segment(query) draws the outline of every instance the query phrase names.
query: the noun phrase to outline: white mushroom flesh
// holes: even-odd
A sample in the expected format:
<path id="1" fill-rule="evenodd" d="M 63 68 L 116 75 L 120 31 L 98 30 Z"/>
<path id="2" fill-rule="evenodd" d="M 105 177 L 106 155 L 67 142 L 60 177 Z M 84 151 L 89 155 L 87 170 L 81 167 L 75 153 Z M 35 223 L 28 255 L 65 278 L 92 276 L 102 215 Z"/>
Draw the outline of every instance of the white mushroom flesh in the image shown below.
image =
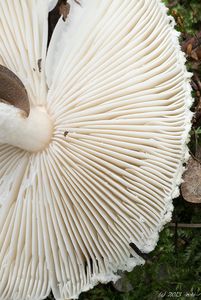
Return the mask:
<path id="1" fill-rule="evenodd" d="M 15 73 L 22 80 L 29 96 L 32 111 L 39 109 L 47 114 L 49 137 L 42 148 L 27 148 L 27 136 L 34 140 L 37 131 L 40 136 L 40 130 L 30 130 L 36 124 L 30 120 L 30 128 L 19 127 L 24 144 L 12 143 L 8 135 L 6 141 L 1 139 L 3 127 L 0 123 L 0 300 L 44 299 L 52 289 L 55 298 L 60 300 L 77 298 L 81 292 L 90 289 L 99 282 L 106 282 L 118 279 L 117 270 L 132 270 L 135 265 L 143 263 L 143 259 L 136 254 L 129 244 L 134 243 L 143 253 L 153 250 L 158 240 L 158 233 L 171 218 L 172 206 L 171 199 L 177 195 L 187 151 L 186 141 L 190 125 L 191 114 L 189 110 L 191 103 L 189 77 L 178 41 L 178 34 L 173 30 L 174 23 L 171 17 L 167 16 L 167 9 L 157 0 L 82 0 L 80 6 L 72 0 L 70 13 L 66 22 L 60 19 L 53 34 L 47 54 L 48 8 L 52 7 L 53 1 L 43 0 L 1 0 L 0 5 L 0 63 Z M 3 112 L 0 105 L 0 117 Z"/>

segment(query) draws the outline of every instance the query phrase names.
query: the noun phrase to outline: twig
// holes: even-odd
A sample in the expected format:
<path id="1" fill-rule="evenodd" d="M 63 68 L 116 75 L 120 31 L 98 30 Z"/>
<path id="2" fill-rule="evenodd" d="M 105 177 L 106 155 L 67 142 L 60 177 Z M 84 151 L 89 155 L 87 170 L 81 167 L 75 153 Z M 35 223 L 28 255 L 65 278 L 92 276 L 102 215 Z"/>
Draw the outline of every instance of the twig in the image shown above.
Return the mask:
<path id="1" fill-rule="evenodd" d="M 168 227 L 173 227 L 174 229 L 176 225 L 178 229 L 179 228 L 201 228 L 201 224 L 199 223 L 195 224 L 197 223 L 192 224 L 191 222 L 191 224 L 185 223 L 170 223 L 169 222 Z"/>
<path id="2" fill-rule="evenodd" d="M 200 164 L 201 164 L 201 160 L 195 156 L 191 150 L 189 148 L 190 155 L 191 153 L 192 158 Z"/>

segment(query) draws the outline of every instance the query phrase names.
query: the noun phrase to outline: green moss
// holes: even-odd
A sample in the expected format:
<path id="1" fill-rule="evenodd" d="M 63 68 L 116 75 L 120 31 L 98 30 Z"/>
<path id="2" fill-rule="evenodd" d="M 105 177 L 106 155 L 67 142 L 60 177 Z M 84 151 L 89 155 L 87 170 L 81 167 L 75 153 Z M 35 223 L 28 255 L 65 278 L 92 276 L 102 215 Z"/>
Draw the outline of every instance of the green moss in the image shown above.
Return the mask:
<path id="1" fill-rule="evenodd" d="M 165 4 L 170 6 L 170 12 L 175 18 L 177 22 L 177 28 L 179 31 L 193 35 L 194 34 L 200 29 L 201 23 L 201 1 L 197 0 L 193 0 L 191 1 L 187 0 L 181 1 L 166 1 L 168 0 L 164 1 Z M 172 7 L 171 3 L 175 3 Z"/>
<path id="2" fill-rule="evenodd" d="M 105 300 L 109 299 L 120 300 L 144 300 L 167 299 L 193 299 L 200 294 L 201 299 L 201 269 L 198 268 L 201 260 L 201 253 L 199 250 L 201 246 L 201 238 L 199 229 L 179 229 L 177 233 L 177 239 L 175 239 L 175 235 L 174 228 L 166 228 L 161 234 L 159 243 L 156 249 L 150 256 L 150 258 L 145 265 L 136 267 L 133 272 L 126 274 L 128 282 L 133 286 L 133 290 L 130 292 L 119 292 L 110 284 L 104 286 L 100 285 L 87 293 L 83 293 L 80 298 L 83 300 Z M 190 293 L 193 293 L 191 298 Z"/>

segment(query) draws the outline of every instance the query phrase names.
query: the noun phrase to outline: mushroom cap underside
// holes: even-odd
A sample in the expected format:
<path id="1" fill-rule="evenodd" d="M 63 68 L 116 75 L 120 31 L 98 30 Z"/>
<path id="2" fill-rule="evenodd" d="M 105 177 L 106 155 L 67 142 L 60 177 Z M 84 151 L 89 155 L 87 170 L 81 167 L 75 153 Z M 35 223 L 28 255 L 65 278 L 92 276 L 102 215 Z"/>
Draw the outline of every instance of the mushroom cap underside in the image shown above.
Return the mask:
<path id="1" fill-rule="evenodd" d="M 189 80 L 190 76 L 186 70 L 184 56 L 180 49 L 177 32 L 173 29 L 174 21 L 167 13 L 166 7 L 157 0 L 85 0 L 79 5 L 74 1 L 69 1 L 71 8 L 67 21 L 60 19 L 55 29 L 47 52 L 48 27 L 47 22 L 48 10 L 54 3 L 46 0 L 24 1 L 5 0 L 0 2 L 0 63 L 16 74 L 21 80 L 27 91 L 31 107 L 44 106 L 53 120 L 54 130 L 51 142 L 43 152 L 31 153 L 7 144 L 0 144 L 0 300 L 44 299 L 52 290 L 56 299 L 72 299 L 78 297 L 81 292 L 90 289 L 99 282 L 107 282 L 118 278 L 118 270 L 132 270 L 135 265 L 145 262 L 131 247 L 132 242 L 142 252 L 149 252 L 154 249 L 158 239 L 158 233 L 170 219 L 173 207 L 171 200 L 177 195 L 183 169 L 183 163 L 187 157 L 186 141 L 190 127 L 191 114 L 189 110 L 192 101 Z"/>

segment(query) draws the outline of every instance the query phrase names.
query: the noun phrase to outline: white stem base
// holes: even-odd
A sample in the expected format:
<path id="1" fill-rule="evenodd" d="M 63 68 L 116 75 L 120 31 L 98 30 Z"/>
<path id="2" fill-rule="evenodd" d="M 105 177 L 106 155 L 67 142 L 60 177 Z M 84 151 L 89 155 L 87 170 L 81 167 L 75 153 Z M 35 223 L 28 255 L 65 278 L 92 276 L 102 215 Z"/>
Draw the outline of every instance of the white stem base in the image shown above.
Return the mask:
<path id="1" fill-rule="evenodd" d="M 52 121 L 44 107 L 32 107 L 28 119 L 25 115 L 24 112 L 13 106 L 2 103 L 0 103 L 0 144 L 7 144 L 15 146 L 27 151 L 32 152 L 36 152 L 44 150 L 48 145 L 50 143 L 53 131 L 53 126 Z"/>

